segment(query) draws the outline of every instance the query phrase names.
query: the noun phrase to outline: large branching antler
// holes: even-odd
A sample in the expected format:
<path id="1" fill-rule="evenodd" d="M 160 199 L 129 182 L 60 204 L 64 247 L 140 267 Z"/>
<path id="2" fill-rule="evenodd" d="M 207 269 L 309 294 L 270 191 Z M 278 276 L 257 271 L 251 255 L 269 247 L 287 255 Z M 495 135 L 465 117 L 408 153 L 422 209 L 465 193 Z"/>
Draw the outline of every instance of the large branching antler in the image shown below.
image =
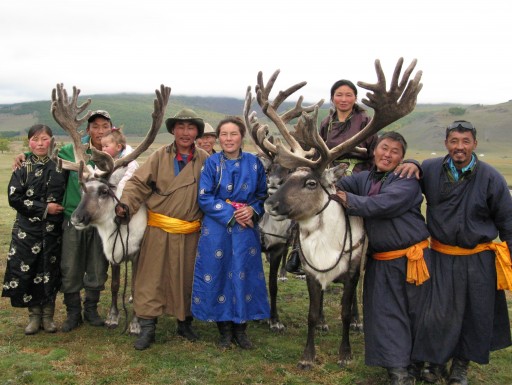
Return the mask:
<path id="1" fill-rule="evenodd" d="M 258 137 L 267 150 L 273 153 L 280 164 L 285 167 L 292 168 L 303 166 L 322 171 L 334 160 L 345 154 L 354 151 L 358 145 L 391 123 L 410 113 L 415 107 L 418 94 L 422 87 L 421 81 L 422 72 L 418 71 L 413 80 L 408 80 L 416 65 L 416 58 L 408 67 L 399 81 L 404 58 L 400 58 L 395 68 L 389 91 L 386 90 L 386 80 L 379 61 L 375 61 L 378 82 L 374 84 L 358 82 L 358 85 L 373 92 L 367 94 L 368 99 L 363 99 L 363 103 L 374 109 L 375 113 L 373 119 L 366 127 L 353 137 L 333 148 L 329 149 L 319 134 L 317 127 L 317 121 L 319 102 L 315 105 L 312 113 L 303 111 L 297 124 L 295 136 L 300 137 L 300 142 L 306 146 L 316 150 L 319 156 L 315 159 L 311 159 L 311 153 L 305 151 L 288 131 L 271 105 L 268 101 L 268 93 L 276 79 L 278 72 L 274 73 L 266 88 L 261 87 L 261 71 L 258 76 L 258 101 L 264 112 L 276 125 L 288 144 L 289 148 L 280 143 L 270 146 L 265 138 L 266 134 L 262 127 L 258 127 Z M 279 94 L 277 100 L 282 101 L 305 84 L 300 83 Z"/>
<path id="2" fill-rule="evenodd" d="M 292 120 L 299 117 L 305 113 L 309 113 L 313 111 L 323 104 L 323 99 L 311 106 L 302 106 L 303 98 L 301 95 L 293 108 L 281 114 L 277 112 L 282 103 L 291 95 L 306 85 L 306 81 L 298 83 L 284 91 L 280 91 L 275 99 L 272 102 L 269 97 L 276 80 L 281 70 L 276 70 L 265 85 L 263 81 L 263 76 L 261 71 L 258 73 L 256 89 L 256 98 L 263 112 L 275 125 L 287 143 L 290 147 L 290 152 L 298 154 L 305 159 L 310 158 L 314 155 L 314 150 L 305 150 L 294 136 L 287 128 L 287 124 Z M 268 125 L 259 123 L 254 110 L 250 115 L 249 112 L 253 98 L 250 87 L 248 87 L 244 106 L 244 112 L 245 122 L 258 149 L 272 160 L 281 153 L 277 150 L 284 145 L 277 138 L 275 145 L 269 137 Z"/>
<path id="3" fill-rule="evenodd" d="M 59 165 L 68 170 L 78 171 L 80 162 L 86 164 L 90 157 L 86 153 L 87 145 L 81 144 L 81 135 L 78 128 L 91 116 L 92 112 L 88 110 L 87 114 L 80 118 L 79 115 L 85 111 L 91 103 L 91 98 L 78 106 L 78 97 L 80 93 L 80 89 L 73 87 L 73 96 L 69 98 L 67 92 L 64 88 L 61 82 L 52 91 L 52 95 L 51 112 L 55 120 L 64 130 L 68 134 L 72 140 L 75 159 L 75 163 L 63 160 L 59 160 Z"/>

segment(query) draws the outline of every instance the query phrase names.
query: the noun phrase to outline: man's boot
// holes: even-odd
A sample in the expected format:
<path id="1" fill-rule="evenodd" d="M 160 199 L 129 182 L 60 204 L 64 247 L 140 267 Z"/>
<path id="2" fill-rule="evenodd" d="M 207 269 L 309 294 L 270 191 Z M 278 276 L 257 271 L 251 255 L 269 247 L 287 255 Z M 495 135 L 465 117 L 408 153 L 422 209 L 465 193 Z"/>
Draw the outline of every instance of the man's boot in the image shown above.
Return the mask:
<path id="1" fill-rule="evenodd" d="M 63 323 L 61 330 L 64 332 L 68 332 L 76 328 L 83 323 L 81 312 L 82 312 L 80 293 L 76 292 L 77 293 L 64 293 L 64 303 L 66 307 L 67 319 Z"/>
<path id="2" fill-rule="evenodd" d="M 84 318 L 90 325 L 95 326 L 104 326 L 104 320 L 99 316 L 97 308 L 100 296 L 100 291 L 94 290 L 85 290 L 84 313 Z"/>
<path id="3" fill-rule="evenodd" d="M 31 335 L 36 334 L 40 330 L 41 324 L 42 309 L 41 306 L 34 306 L 28 308 L 29 314 L 29 322 L 25 329 L 25 334 L 27 335 Z"/>
<path id="4" fill-rule="evenodd" d="M 448 380 L 448 385 L 467 385 L 468 383 L 467 376 L 467 372 L 469 364 L 469 360 L 464 359 L 455 357 L 452 362 L 449 379 Z"/>
<path id="5" fill-rule="evenodd" d="M 177 334 L 183 337 L 192 342 L 194 342 L 198 340 L 198 336 L 193 330 L 191 326 L 193 320 L 193 316 L 187 316 L 184 322 L 179 320 L 176 322 L 178 323 Z"/>
<path id="6" fill-rule="evenodd" d="M 224 321 L 222 322 L 217 322 L 217 326 L 220 334 L 220 337 L 217 344 L 219 348 L 225 349 L 230 347 L 232 343 L 233 337 L 233 323 L 230 321 Z"/>
<path id="7" fill-rule="evenodd" d="M 248 337 L 246 333 L 247 324 L 245 323 L 241 324 L 233 323 L 233 341 L 243 349 L 250 349 L 254 348 L 252 343 L 248 338 Z"/>
<path id="8" fill-rule="evenodd" d="M 42 319 L 43 329 L 48 333 L 55 333 L 57 330 L 53 317 L 54 317 L 55 306 L 55 302 L 49 302 L 42 306 Z"/>
<path id="9" fill-rule="evenodd" d="M 409 374 L 407 368 L 403 367 L 399 367 L 395 368 L 387 368 L 388 373 L 391 385 L 414 385 L 415 383 L 415 378 Z"/>
<path id="10" fill-rule="evenodd" d="M 295 275 L 303 274 L 305 274 L 304 273 L 301 268 L 301 263 L 298 250 L 294 249 L 290 254 L 285 266 L 286 271 L 292 274 L 297 274 Z"/>
<path id="11" fill-rule="evenodd" d="M 147 319 L 139 318 L 140 332 L 134 344 L 134 348 L 137 350 L 144 350 L 150 347 L 155 341 L 155 335 L 157 319 L 155 318 L 151 319 Z"/>

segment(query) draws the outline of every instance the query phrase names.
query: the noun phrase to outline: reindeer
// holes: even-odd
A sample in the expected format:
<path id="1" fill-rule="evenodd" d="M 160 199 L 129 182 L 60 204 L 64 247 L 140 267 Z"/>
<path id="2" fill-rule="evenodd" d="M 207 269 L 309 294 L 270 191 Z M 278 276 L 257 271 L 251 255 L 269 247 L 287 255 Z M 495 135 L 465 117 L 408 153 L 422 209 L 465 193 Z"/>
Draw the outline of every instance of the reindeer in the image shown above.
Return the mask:
<path id="1" fill-rule="evenodd" d="M 77 101 L 80 90 L 73 86 L 73 95 L 70 100 L 61 83 L 53 90 L 51 111 L 56 121 L 68 134 L 71 138 L 74 146 L 75 162 L 66 161 L 59 158 L 57 162 L 61 168 L 78 172 L 83 194 L 80 203 L 72 214 L 71 223 L 78 229 L 83 229 L 89 226 L 95 226 L 102 240 L 104 254 L 111 264 L 112 274 L 111 285 L 112 301 L 105 324 L 110 328 L 118 327 L 120 317 L 117 303 L 120 284 L 120 263 L 130 260 L 132 264 L 132 284 L 136 273 L 137 259 L 142 239 L 147 223 L 147 212 L 144 207 L 131 217 L 129 223 L 116 223 L 115 208 L 123 191 L 116 187 L 126 171 L 126 165 L 146 151 L 153 142 L 161 126 L 170 95 L 170 88 L 163 85 L 157 90 L 152 117 L 152 124 L 145 138 L 140 145 L 127 155 L 114 161 L 110 155 L 99 151 L 91 146 L 92 156 L 86 154 L 84 146 L 81 142 L 81 136 L 78 130 L 81 124 L 90 117 L 91 111 L 81 118 L 77 117 L 91 104 L 91 98 L 78 107 Z M 136 315 L 134 315 L 129 326 L 129 334 L 138 334 L 140 329 Z M 85 165 L 90 159 L 94 161 L 97 170 Z"/>
<path id="2" fill-rule="evenodd" d="M 308 330 L 306 345 L 298 365 L 300 369 L 309 369 L 313 366 L 316 355 L 314 341 L 316 327 L 319 320 L 323 292 L 328 284 L 342 276 L 344 283 L 342 302 L 342 338 L 339 349 L 338 366 L 348 365 L 352 358 L 349 336 L 351 313 L 350 305 L 360 272 L 364 265 L 367 242 L 362 218 L 347 216 L 342 206 L 336 202 L 334 182 L 344 175 L 344 165 L 328 168 L 333 160 L 355 149 L 357 145 L 386 126 L 411 112 L 415 107 L 418 94 L 423 86 L 420 82 L 422 72 L 418 71 L 413 80 L 408 80 L 416 65 L 415 59 L 400 78 L 403 62 L 401 57 L 395 67 L 389 91 L 386 88 L 386 80 L 379 60 L 375 61 L 378 82 L 374 84 L 358 82 L 359 86 L 371 91 L 362 102 L 375 110 L 374 118 L 361 132 L 345 142 L 329 150 L 319 135 L 317 125 L 318 105 L 312 113 L 303 112 L 295 127 L 294 136 L 289 132 L 283 119 L 276 111 L 280 103 L 307 83 L 302 82 L 280 92 L 274 101 L 269 101 L 269 95 L 280 71 L 273 73 L 266 86 L 260 71 L 256 88 L 256 98 L 264 114 L 275 124 L 288 146 L 278 141 L 274 144 L 268 140 L 268 126 L 259 124 L 254 112 L 249 118 L 260 147 L 274 154 L 276 161 L 285 167 L 295 170 L 284 183 L 265 203 L 265 210 L 278 220 L 291 219 L 299 223 L 299 234 L 300 256 L 305 271 L 309 295 Z M 246 102 L 253 99 L 249 87 L 247 91 Z M 300 109 L 302 95 L 296 105 Z"/>

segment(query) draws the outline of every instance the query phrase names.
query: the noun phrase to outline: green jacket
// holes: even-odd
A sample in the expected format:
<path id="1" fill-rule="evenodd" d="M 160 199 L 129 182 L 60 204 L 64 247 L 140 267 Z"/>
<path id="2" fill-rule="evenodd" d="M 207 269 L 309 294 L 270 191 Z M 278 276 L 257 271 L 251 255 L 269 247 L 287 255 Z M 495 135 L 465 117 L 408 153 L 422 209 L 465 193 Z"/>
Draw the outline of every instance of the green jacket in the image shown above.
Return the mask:
<path id="1" fill-rule="evenodd" d="M 66 188 L 63 201 L 64 210 L 64 214 L 66 219 L 70 219 L 71 215 L 78 205 L 81 199 L 81 190 L 78 179 L 78 173 L 74 171 L 70 171 L 68 177 Z M 70 161 L 75 161 L 73 149 L 73 144 L 66 144 L 60 149 L 58 154 L 59 158 Z M 94 166 L 94 162 L 90 161 L 87 163 Z M 86 153 L 90 154 L 92 150 L 88 149 Z"/>

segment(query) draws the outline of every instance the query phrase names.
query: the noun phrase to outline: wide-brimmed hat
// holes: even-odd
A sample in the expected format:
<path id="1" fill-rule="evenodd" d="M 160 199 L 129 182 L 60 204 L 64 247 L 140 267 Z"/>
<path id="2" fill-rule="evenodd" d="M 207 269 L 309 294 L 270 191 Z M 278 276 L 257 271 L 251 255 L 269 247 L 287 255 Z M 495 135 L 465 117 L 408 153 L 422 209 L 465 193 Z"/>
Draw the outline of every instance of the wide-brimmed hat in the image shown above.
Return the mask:
<path id="1" fill-rule="evenodd" d="M 176 122 L 181 121 L 190 121 L 194 123 L 198 128 L 198 132 L 197 139 L 203 135 L 204 131 L 205 124 L 202 118 L 199 117 L 193 110 L 189 109 L 181 109 L 173 118 L 168 118 L 165 122 L 167 129 L 172 135 Z"/>
<path id="2" fill-rule="evenodd" d="M 111 121 L 111 119 L 110 115 L 107 111 L 103 110 L 97 110 L 92 113 L 92 114 L 88 119 L 88 123 L 93 122 L 96 117 L 100 116 L 110 121 Z"/>
<path id="3" fill-rule="evenodd" d="M 208 123 L 205 123 L 205 126 L 203 136 L 208 136 L 206 135 L 214 136 L 216 139 L 217 135 L 216 132 L 212 126 Z"/>

